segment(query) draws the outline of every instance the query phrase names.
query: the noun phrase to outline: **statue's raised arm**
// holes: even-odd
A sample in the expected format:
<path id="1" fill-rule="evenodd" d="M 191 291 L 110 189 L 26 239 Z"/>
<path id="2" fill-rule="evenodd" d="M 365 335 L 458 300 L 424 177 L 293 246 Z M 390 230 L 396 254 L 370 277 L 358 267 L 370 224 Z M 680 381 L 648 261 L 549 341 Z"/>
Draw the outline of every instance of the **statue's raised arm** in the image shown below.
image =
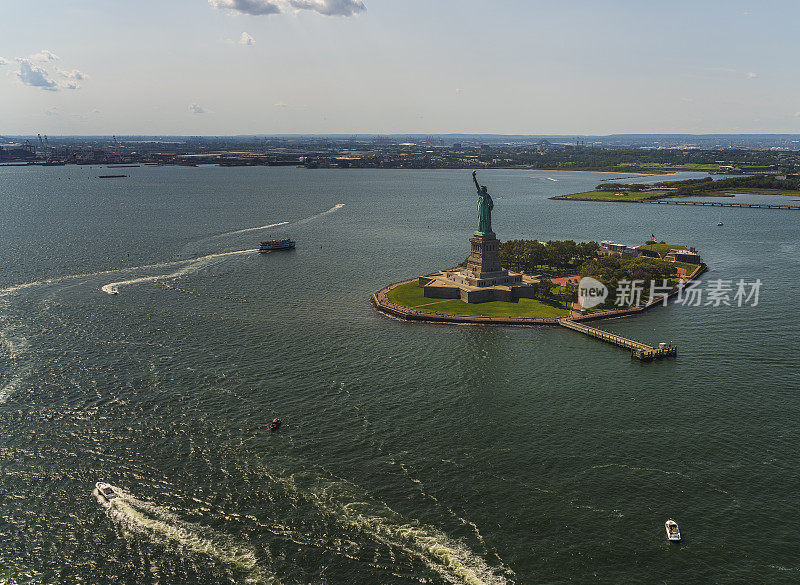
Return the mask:
<path id="1" fill-rule="evenodd" d="M 481 188 L 477 180 L 476 176 L 476 172 L 474 169 L 472 173 L 473 180 L 477 189 L 478 193 L 481 193 Z"/>

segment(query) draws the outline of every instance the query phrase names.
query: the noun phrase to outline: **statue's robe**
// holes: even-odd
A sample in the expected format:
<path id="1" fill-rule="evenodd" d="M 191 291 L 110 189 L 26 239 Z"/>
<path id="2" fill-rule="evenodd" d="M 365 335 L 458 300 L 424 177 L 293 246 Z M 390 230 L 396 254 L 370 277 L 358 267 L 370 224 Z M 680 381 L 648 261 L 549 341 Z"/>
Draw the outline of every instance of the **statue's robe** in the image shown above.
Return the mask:
<path id="1" fill-rule="evenodd" d="M 493 208 L 493 202 L 491 196 L 487 193 L 480 193 L 477 204 L 478 218 L 479 219 L 478 232 L 485 234 L 492 233 L 491 220 L 491 212 Z"/>

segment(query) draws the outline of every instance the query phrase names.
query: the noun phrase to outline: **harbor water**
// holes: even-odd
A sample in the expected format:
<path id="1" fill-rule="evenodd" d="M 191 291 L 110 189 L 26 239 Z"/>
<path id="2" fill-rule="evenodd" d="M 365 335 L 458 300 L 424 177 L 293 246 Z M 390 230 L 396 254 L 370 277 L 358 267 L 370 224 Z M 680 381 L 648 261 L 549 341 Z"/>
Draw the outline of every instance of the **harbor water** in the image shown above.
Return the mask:
<path id="1" fill-rule="evenodd" d="M 499 238 L 603 240 L 639 245 L 651 238 L 695 246 L 711 268 L 702 280 L 762 282 L 757 306 L 667 306 L 633 318 L 602 322 L 599 327 L 654 345 L 664 341 L 678 346 L 678 358 L 642 364 L 625 351 L 562 328 L 436 325 L 396 321 L 373 310 L 368 297 L 386 284 L 455 265 L 466 257 L 477 220 L 469 170 L 311 170 L 294 168 L 144 167 L 126 169 L 127 178 L 97 179 L 107 168 L 69 167 L 0 167 L 0 583 L 117 583 L 454 584 L 797 583 L 800 579 L 800 546 L 797 542 L 800 434 L 798 211 L 552 201 L 549 197 L 591 189 L 611 174 L 498 170 L 478 172 L 494 200 L 493 226 Z M 297 240 L 296 250 L 258 254 L 259 241 L 287 237 Z M 107 502 L 93 492 L 98 480 L 116 486 L 126 496 Z M 684 541 L 667 543 L 663 523 L 670 517 L 679 523 Z M 274 416 L 285 423 L 276 434 L 268 430 Z"/>

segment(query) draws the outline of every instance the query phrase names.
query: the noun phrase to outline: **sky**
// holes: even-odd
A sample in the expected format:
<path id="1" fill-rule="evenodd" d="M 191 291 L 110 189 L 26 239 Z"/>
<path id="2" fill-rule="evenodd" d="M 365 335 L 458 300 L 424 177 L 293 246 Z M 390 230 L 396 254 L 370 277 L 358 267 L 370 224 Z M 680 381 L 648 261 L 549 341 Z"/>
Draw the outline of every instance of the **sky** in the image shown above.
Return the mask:
<path id="1" fill-rule="evenodd" d="M 431 133 L 562 134 L 661 133 L 800 133 L 800 1 L 676 0 L 657 2 L 626 0 L 125 0 L 0 0 L 0 134 L 209 135 L 308 133 Z"/>

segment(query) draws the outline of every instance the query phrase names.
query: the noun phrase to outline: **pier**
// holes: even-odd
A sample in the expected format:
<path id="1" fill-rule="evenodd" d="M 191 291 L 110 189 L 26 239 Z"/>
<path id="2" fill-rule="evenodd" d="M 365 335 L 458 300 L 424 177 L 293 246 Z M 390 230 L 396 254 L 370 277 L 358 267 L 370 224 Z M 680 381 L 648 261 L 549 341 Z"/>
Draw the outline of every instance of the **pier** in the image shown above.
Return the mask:
<path id="1" fill-rule="evenodd" d="M 673 205 L 698 206 L 730 207 L 741 208 L 775 209 L 794 210 L 800 210 L 800 205 L 767 204 L 745 203 L 714 202 L 710 201 L 685 201 L 656 199 L 646 200 L 630 201 L 633 202 L 648 204 Z"/>
<path id="2" fill-rule="evenodd" d="M 671 346 L 655 347 L 633 340 L 565 318 L 557 320 L 558 324 L 566 328 L 576 331 L 617 346 L 631 350 L 631 357 L 643 361 L 647 361 L 677 356 L 677 348 Z"/>

